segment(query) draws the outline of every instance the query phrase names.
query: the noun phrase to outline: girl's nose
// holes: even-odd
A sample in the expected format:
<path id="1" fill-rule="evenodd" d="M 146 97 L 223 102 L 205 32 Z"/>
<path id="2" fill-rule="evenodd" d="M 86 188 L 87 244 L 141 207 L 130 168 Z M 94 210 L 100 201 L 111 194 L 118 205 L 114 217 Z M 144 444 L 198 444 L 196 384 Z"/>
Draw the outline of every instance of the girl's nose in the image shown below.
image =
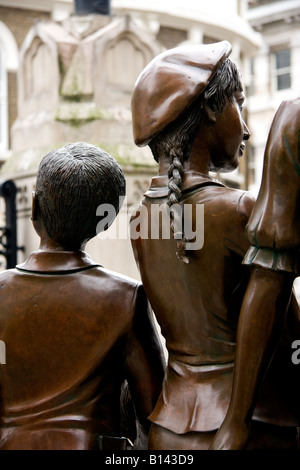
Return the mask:
<path id="1" fill-rule="evenodd" d="M 245 141 L 249 140 L 250 136 L 251 135 L 249 130 L 245 122 L 244 123 L 244 136 L 243 140 Z"/>

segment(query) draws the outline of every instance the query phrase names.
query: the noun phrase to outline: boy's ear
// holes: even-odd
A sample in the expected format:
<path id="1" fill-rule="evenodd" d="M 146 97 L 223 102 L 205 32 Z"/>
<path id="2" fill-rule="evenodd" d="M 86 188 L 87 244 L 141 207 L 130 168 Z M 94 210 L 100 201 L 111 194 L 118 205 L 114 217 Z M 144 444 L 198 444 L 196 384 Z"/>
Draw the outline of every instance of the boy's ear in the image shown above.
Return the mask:
<path id="1" fill-rule="evenodd" d="M 210 106 L 206 103 L 204 106 L 204 109 L 209 121 L 211 122 L 215 122 L 216 120 L 216 112 L 212 110 Z"/>
<path id="2" fill-rule="evenodd" d="M 37 195 L 35 191 L 33 191 L 32 194 L 32 209 L 31 220 L 33 221 L 37 220 L 39 205 Z"/>

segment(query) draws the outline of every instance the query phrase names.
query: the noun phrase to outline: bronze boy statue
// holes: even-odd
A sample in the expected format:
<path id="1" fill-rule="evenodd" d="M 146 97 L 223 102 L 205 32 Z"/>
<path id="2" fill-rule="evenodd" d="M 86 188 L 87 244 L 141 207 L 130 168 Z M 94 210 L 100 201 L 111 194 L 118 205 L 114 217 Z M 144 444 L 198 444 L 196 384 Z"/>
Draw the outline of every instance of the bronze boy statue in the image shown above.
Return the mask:
<path id="1" fill-rule="evenodd" d="M 0 337 L 6 346 L 6 364 L 1 365 L 0 388 L 0 449 L 51 450 L 99 449 L 99 437 L 103 435 L 104 446 L 116 448 L 122 435 L 120 394 L 125 380 L 128 384 L 138 420 L 137 445 L 148 429 L 147 417 L 155 404 L 161 385 L 163 373 L 162 355 L 148 308 L 147 300 L 140 283 L 107 270 L 91 260 L 84 250 L 86 242 L 96 235 L 96 209 L 101 204 L 111 204 L 118 214 L 121 197 L 125 195 L 125 178 L 116 160 L 99 148 L 85 143 L 73 143 L 48 153 L 40 163 L 33 200 L 32 218 L 34 227 L 41 239 L 39 250 L 31 254 L 25 263 L 0 274 Z"/>
<path id="2" fill-rule="evenodd" d="M 224 420 L 231 394 L 237 324 L 241 303 L 248 280 L 248 271 L 241 263 L 250 245 L 244 233 L 255 200 L 247 192 L 229 188 L 209 175 L 210 170 L 224 172 L 236 169 L 250 133 L 242 117 L 244 97 L 240 74 L 228 57 L 231 51 L 230 43 L 223 41 L 215 44 L 179 47 L 160 54 L 143 70 L 136 83 L 132 98 L 133 131 L 135 143 L 141 146 L 148 144 L 158 165 L 158 176 L 154 177 L 150 187 L 131 221 L 132 244 L 145 290 L 162 330 L 169 355 L 162 392 L 150 419 L 152 423 L 149 439 L 149 449 L 208 449 L 217 430 Z M 295 444 L 296 428 L 292 410 L 286 411 L 285 397 L 273 387 L 269 393 L 258 401 L 254 413 L 254 435 L 247 448 L 290 448 Z M 170 215 L 170 237 L 166 236 L 165 214 Z M 204 225 L 197 215 L 198 206 L 204 206 Z M 283 414 L 287 426 L 282 433 L 280 425 Z M 161 209 L 160 218 L 155 217 L 158 205 Z"/>

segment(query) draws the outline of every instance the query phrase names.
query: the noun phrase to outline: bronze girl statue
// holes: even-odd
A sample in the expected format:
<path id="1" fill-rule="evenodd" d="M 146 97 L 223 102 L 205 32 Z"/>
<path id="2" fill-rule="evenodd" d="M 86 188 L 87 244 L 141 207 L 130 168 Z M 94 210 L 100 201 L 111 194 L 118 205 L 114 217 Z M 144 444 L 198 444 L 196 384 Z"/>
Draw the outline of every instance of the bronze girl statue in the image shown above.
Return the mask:
<path id="1" fill-rule="evenodd" d="M 230 188 L 211 176 L 210 171 L 225 172 L 236 169 L 250 135 L 242 116 L 244 96 L 240 73 L 229 57 L 231 46 L 226 40 L 215 44 L 179 47 L 165 52 L 154 58 L 138 77 L 132 96 L 133 131 L 135 143 L 140 146 L 148 144 L 158 165 L 158 175 L 152 179 L 151 185 L 131 220 L 132 245 L 145 290 L 166 341 L 168 360 L 162 391 L 150 419 L 152 423 L 149 441 L 149 449 L 208 449 L 217 430 L 223 422 L 230 400 L 235 353 L 236 332 L 240 308 L 249 276 L 248 269 L 241 263 L 250 245 L 244 231 L 255 200 L 248 192 Z M 294 445 L 296 430 L 293 414 L 286 411 L 285 395 L 272 389 L 258 401 L 253 415 L 254 434 L 248 448 L 272 447 L 276 442 L 271 439 L 273 428 L 282 447 Z M 281 434 L 279 425 L 283 419 L 289 432 Z M 171 228 L 169 238 L 165 234 L 167 213 Z M 197 209 L 204 206 L 204 225 L 201 217 L 197 218 Z M 197 243 L 197 237 L 203 238 L 203 243 Z M 264 435 L 264 445 L 259 437 Z"/>

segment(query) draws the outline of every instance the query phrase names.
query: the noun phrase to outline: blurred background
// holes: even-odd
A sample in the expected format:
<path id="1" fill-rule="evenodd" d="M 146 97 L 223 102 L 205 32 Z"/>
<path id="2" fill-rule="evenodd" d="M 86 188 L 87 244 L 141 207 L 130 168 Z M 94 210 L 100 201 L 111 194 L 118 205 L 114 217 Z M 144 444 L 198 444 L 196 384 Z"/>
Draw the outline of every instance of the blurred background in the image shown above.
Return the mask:
<path id="1" fill-rule="evenodd" d="M 86 141 L 102 147 L 117 159 L 123 168 L 127 182 L 127 199 L 121 211 L 119 224 L 127 224 L 130 208 L 140 200 L 157 168 L 148 148 L 138 149 L 133 142 L 131 123 L 130 101 L 134 83 L 140 72 L 153 57 L 162 51 L 183 44 L 211 43 L 226 39 L 231 42 L 233 49 L 231 57 L 241 69 L 247 100 L 243 113 L 252 135 L 239 169 L 232 173 L 217 176 L 230 186 L 257 192 L 260 184 L 264 149 L 273 115 L 281 102 L 300 93 L 300 0 L 269 1 L 235 0 L 0 0 L 0 182 L 10 182 L 0 190 L 0 232 L 1 270 L 23 262 L 31 251 L 38 249 L 38 238 L 31 225 L 31 199 L 38 164 L 47 151 L 73 141 Z M 106 267 L 138 279 L 139 275 L 134 261 L 128 236 L 114 226 L 104 240 L 98 236 L 88 244 L 86 252 Z M 13 231 L 16 235 L 16 240 L 10 237 Z"/>

